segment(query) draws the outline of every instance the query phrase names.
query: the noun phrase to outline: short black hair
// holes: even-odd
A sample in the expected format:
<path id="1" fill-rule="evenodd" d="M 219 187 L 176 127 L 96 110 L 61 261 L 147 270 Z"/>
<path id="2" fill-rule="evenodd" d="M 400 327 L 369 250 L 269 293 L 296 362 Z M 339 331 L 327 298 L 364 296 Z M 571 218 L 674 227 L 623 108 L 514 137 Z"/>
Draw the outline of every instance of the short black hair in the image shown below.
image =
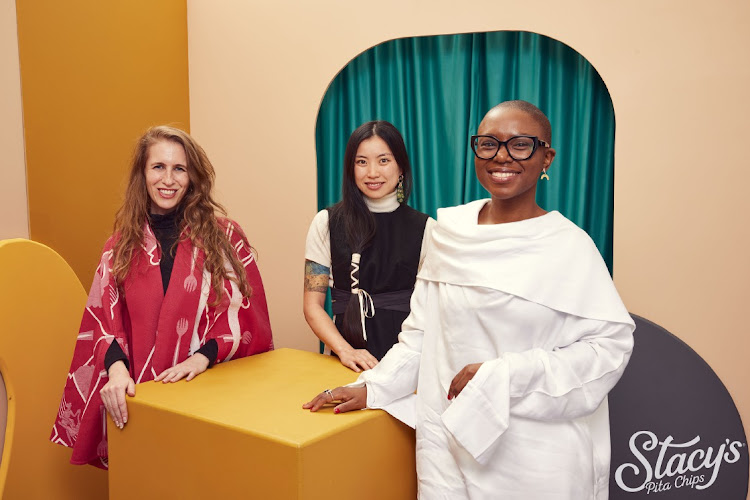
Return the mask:
<path id="1" fill-rule="evenodd" d="M 501 103 L 492 108 L 488 113 L 496 109 L 516 109 L 524 112 L 531 116 L 542 128 L 543 132 L 543 136 L 539 138 L 551 144 L 552 138 L 551 124 L 548 118 L 538 107 L 531 103 L 523 100 L 509 100 Z"/>

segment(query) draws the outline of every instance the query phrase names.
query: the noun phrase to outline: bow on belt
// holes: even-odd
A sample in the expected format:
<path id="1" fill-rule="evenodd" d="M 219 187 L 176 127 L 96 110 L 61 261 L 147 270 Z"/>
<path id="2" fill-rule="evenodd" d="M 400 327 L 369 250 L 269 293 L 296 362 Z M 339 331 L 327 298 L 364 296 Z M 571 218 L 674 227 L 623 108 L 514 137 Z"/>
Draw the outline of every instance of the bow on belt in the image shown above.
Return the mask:
<path id="1" fill-rule="evenodd" d="M 374 318 L 376 308 L 410 313 L 409 304 L 413 289 L 402 290 L 382 293 L 372 295 L 359 287 L 358 275 L 360 264 L 361 255 L 356 253 L 352 255 L 351 268 L 351 288 L 347 291 L 337 288 L 332 288 L 332 311 L 334 315 L 343 314 L 346 310 L 348 302 L 356 295 L 359 302 L 360 316 L 363 335 L 365 340 L 367 339 L 365 324 L 365 318 Z"/>

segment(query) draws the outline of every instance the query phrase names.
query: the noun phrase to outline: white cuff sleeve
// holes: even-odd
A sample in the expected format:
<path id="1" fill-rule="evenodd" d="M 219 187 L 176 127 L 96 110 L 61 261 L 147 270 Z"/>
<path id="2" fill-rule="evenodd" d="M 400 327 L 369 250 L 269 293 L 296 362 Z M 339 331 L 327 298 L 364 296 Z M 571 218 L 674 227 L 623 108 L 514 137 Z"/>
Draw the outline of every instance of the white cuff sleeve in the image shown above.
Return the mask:
<path id="1" fill-rule="evenodd" d="M 500 358 L 483 363 L 475 375 L 442 415 L 442 421 L 457 441 L 480 463 L 492 454 L 487 452 L 509 426 L 510 414 L 536 420 L 568 420 L 591 414 L 597 409 L 622 374 L 632 351 L 632 325 L 596 321 L 597 327 L 569 346 L 551 351 L 537 349 L 516 353 L 505 353 Z"/>
<path id="2" fill-rule="evenodd" d="M 317 263 L 330 269 L 331 265 L 331 254 L 328 218 L 328 211 L 324 209 L 317 213 L 311 224 L 306 238 L 305 259 Z"/>

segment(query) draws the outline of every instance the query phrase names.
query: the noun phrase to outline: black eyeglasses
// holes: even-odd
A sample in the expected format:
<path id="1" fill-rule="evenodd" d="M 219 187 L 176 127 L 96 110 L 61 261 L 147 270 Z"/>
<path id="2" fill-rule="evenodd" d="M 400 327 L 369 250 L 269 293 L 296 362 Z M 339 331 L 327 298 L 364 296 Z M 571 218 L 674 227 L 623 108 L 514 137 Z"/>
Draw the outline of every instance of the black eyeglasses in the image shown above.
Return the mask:
<path id="1" fill-rule="evenodd" d="M 501 141 L 493 136 L 487 135 L 473 135 L 470 140 L 471 147 L 476 157 L 485 160 L 491 160 L 497 155 L 501 147 L 505 145 L 508 153 L 511 158 L 517 161 L 527 160 L 532 156 L 540 145 L 544 147 L 550 147 L 549 143 L 542 140 L 535 136 L 515 136 L 506 141 Z"/>

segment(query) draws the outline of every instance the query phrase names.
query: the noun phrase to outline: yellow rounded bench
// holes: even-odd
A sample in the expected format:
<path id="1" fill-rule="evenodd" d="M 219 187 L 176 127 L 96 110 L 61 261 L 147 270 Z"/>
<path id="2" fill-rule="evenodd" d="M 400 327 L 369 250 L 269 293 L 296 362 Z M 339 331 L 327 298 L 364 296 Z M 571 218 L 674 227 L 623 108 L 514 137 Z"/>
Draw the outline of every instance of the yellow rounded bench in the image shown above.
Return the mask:
<path id="1" fill-rule="evenodd" d="M 30 499 L 82 500 L 107 498 L 107 473 L 89 466 L 74 466 L 69 463 L 70 450 L 48 440 L 57 411 L 86 299 L 86 294 L 74 272 L 58 254 L 44 245 L 24 239 L 0 240 L 0 369 L 7 393 L 7 425 L 3 425 L 5 414 L 0 407 L 0 428 L 5 428 L 5 439 L 0 466 L 0 497 L 5 500 Z"/>

